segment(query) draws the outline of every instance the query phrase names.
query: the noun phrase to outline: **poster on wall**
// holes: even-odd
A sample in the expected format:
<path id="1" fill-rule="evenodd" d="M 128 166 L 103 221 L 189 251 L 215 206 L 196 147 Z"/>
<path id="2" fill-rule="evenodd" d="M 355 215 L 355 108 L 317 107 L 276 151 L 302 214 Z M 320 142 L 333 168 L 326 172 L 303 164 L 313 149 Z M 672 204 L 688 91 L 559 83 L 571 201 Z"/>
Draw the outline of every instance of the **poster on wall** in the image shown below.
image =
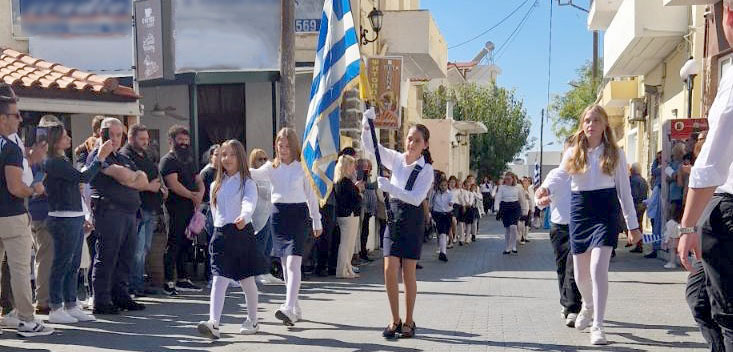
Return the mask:
<path id="1" fill-rule="evenodd" d="M 295 17 L 295 33 L 318 33 L 320 29 L 324 0 L 296 0 Z"/>
<path id="2" fill-rule="evenodd" d="M 371 96 L 374 101 L 376 110 L 375 127 L 385 129 L 398 129 L 401 124 L 401 110 L 400 106 L 402 90 L 402 75 L 403 57 L 372 57 L 368 59 L 367 67 L 369 84 L 371 91 Z"/>

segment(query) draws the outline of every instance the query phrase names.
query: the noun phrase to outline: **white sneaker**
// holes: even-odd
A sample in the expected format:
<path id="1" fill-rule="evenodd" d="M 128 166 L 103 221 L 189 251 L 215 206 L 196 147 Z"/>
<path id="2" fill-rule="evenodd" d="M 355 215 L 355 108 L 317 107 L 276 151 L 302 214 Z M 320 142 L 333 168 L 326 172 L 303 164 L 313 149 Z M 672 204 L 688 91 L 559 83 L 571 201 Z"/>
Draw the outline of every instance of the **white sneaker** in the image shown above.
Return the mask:
<path id="1" fill-rule="evenodd" d="M 666 269 L 676 269 L 677 267 L 676 263 L 672 262 L 669 262 L 664 265 L 665 270 Z"/>
<path id="2" fill-rule="evenodd" d="M 576 321 L 578 317 L 578 314 L 574 313 L 569 313 L 565 319 L 565 325 L 570 328 L 575 327 Z"/>
<path id="3" fill-rule="evenodd" d="M 12 311 L 5 315 L 0 323 L 3 327 L 10 328 L 18 328 L 18 327 L 20 323 L 21 322 L 15 309 L 12 310 Z"/>
<path id="4" fill-rule="evenodd" d="M 93 310 L 94 304 L 94 297 L 92 296 L 90 296 L 85 302 L 83 306 L 84 309 L 89 310 Z"/>
<path id="5" fill-rule="evenodd" d="M 266 286 L 273 285 L 283 285 L 284 281 L 281 280 L 271 274 L 266 274 L 264 275 L 260 275 L 256 278 L 264 285 L 268 285 Z"/>
<path id="6" fill-rule="evenodd" d="M 603 327 L 592 327 L 591 330 L 590 341 L 592 345 L 607 345 L 608 343 L 605 336 L 605 331 L 604 333 Z"/>
<path id="7" fill-rule="evenodd" d="M 77 323 L 80 321 L 67 313 L 64 309 L 60 308 L 58 309 L 54 309 L 50 311 L 48 322 L 56 324 L 70 324 Z"/>
<path id="8" fill-rule="evenodd" d="M 586 329 L 592 324 L 593 318 L 593 309 L 583 306 L 575 321 L 575 328 L 581 331 Z"/>
<path id="9" fill-rule="evenodd" d="M 23 337 L 45 336 L 50 335 L 54 332 L 53 328 L 45 326 L 40 320 L 35 320 L 30 322 L 19 322 L 17 330 L 17 334 Z"/>
<path id="10" fill-rule="evenodd" d="M 294 323 L 297 322 L 297 317 L 293 311 L 293 310 L 285 308 L 281 308 L 277 310 L 275 315 L 277 319 L 282 321 L 283 324 L 287 326 L 294 326 Z"/>
<path id="11" fill-rule="evenodd" d="M 253 322 L 248 317 L 242 324 L 240 328 L 240 333 L 246 335 L 251 335 L 256 334 L 259 330 L 259 325 Z"/>
<path id="12" fill-rule="evenodd" d="M 93 315 L 83 312 L 79 306 L 75 306 L 75 307 L 68 309 L 66 309 L 66 313 L 80 322 L 87 322 L 96 321 L 96 317 Z"/>
<path id="13" fill-rule="evenodd" d="M 202 321 L 198 323 L 197 328 L 200 334 L 211 339 L 219 339 L 220 337 L 219 326 L 211 321 Z"/>
<path id="14" fill-rule="evenodd" d="M 293 310 L 294 315 L 295 313 L 296 321 L 301 321 L 302 319 L 302 310 L 300 306 L 298 304 Z"/>

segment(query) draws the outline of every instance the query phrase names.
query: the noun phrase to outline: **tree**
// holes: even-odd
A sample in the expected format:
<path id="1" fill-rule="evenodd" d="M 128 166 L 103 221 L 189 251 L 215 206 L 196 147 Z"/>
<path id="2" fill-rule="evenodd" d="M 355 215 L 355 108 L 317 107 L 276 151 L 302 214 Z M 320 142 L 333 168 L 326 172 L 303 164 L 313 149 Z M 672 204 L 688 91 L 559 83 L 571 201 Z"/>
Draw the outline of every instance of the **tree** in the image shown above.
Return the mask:
<path id="1" fill-rule="evenodd" d="M 553 96 L 552 101 L 549 108 L 553 131 L 558 138 L 562 140 L 574 133 L 578 126 L 579 116 L 586 107 L 596 101 L 598 91 L 597 84 L 593 85 L 591 63 L 588 62 L 576 70 L 577 76 L 570 84 L 573 88 L 563 94 Z M 598 77 L 602 77 L 599 71 Z"/>
<path id="2" fill-rule="evenodd" d="M 529 145 L 528 138 L 531 124 L 521 99 L 517 98 L 514 91 L 496 87 L 489 88 L 479 86 L 475 84 L 465 84 L 452 89 L 442 86 L 434 91 L 426 91 L 423 96 L 423 116 L 430 119 L 441 119 L 445 117 L 446 102 L 449 97 L 455 100 L 454 119 L 461 121 L 475 121 L 484 122 L 489 133 L 471 136 L 470 161 L 471 169 L 477 170 L 481 175 L 488 175 L 497 176 L 506 169 L 506 164 L 514 159 L 516 155 Z"/>

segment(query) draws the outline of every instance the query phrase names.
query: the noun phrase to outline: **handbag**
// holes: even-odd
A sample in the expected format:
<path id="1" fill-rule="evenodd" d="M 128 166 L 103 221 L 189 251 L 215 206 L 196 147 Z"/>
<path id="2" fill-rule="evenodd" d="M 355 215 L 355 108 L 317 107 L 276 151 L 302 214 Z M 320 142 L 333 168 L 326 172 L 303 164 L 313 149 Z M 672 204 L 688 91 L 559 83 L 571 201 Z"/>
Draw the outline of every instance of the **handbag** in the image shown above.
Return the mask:
<path id="1" fill-rule="evenodd" d="M 206 223 L 206 217 L 201 211 L 200 207 L 195 210 L 193 215 L 185 231 L 186 238 L 190 240 L 194 240 L 198 234 L 202 232 Z"/>

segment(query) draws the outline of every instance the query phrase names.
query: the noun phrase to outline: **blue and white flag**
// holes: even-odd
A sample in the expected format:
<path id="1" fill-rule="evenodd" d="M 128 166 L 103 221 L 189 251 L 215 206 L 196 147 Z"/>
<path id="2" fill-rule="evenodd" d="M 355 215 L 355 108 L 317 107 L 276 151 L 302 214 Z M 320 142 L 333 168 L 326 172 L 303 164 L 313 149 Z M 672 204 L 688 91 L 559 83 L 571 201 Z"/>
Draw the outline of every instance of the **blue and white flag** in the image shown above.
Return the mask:
<path id="1" fill-rule="evenodd" d="M 535 164 L 534 171 L 533 180 L 533 184 L 535 188 L 539 187 L 541 183 L 541 175 L 540 164 L 536 162 Z"/>
<path id="2" fill-rule="evenodd" d="M 358 83 L 360 68 L 360 52 L 349 0 L 325 0 L 324 5 L 318 42 L 310 98 L 303 140 L 302 155 L 302 165 L 315 191 L 322 203 L 327 199 L 333 187 L 334 170 L 340 148 L 340 107 L 342 94 L 349 87 Z"/>

